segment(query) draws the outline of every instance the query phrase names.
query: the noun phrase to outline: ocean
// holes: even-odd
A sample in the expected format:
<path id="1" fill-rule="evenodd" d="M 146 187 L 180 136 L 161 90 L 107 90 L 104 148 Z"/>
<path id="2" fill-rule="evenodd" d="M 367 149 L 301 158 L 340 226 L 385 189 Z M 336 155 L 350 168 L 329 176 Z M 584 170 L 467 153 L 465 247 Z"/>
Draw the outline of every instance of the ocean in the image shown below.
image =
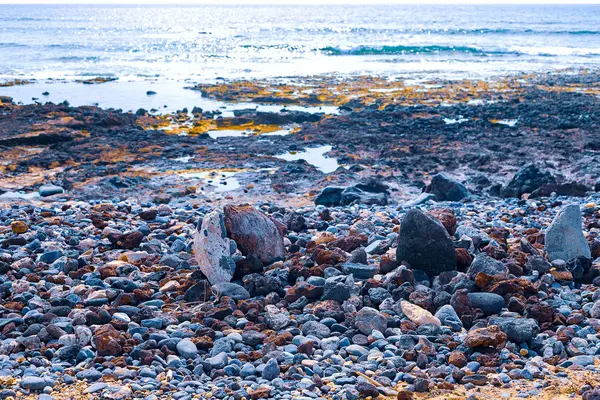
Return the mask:
<path id="1" fill-rule="evenodd" d="M 428 74 L 473 76 L 521 71 L 525 72 L 574 67 L 597 67 L 600 63 L 600 6 L 380 6 L 126 6 L 0 5 L 0 77 L 51 78 L 76 78 L 88 76 L 114 76 L 123 79 L 156 78 L 181 79 L 213 79 L 219 77 L 265 77 L 330 73 L 353 74 Z"/>
<path id="2" fill-rule="evenodd" d="M 0 5 L 0 79 L 74 80 L 100 76 L 118 78 L 119 82 L 146 81 L 170 81 L 209 82 L 217 79 L 268 78 L 321 74 L 352 75 L 380 75 L 419 79 L 448 78 L 480 78 L 517 73 L 553 71 L 559 69 L 599 68 L 600 62 L 600 5 L 448 6 L 434 5 L 318 6 L 194 6 Z"/>

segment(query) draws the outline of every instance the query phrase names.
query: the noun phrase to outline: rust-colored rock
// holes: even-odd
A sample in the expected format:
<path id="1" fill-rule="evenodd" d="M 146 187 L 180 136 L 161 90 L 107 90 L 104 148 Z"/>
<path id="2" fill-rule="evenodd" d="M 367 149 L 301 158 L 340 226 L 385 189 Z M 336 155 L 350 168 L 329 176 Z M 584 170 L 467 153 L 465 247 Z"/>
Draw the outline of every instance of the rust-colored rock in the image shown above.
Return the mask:
<path id="1" fill-rule="evenodd" d="M 124 338 L 121 337 L 119 332 L 111 325 L 107 324 L 98 328 L 94 334 L 94 343 L 99 355 L 103 355 L 116 356 L 122 354 L 122 346 L 124 343 Z"/>
<path id="2" fill-rule="evenodd" d="M 265 398 L 265 399 L 270 397 L 271 392 L 271 388 L 266 386 L 264 386 L 258 388 L 252 392 L 251 397 L 253 400 Z"/>
<path id="3" fill-rule="evenodd" d="M 284 251 L 283 236 L 280 230 L 273 220 L 253 207 L 247 204 L 238 206 L 230 205 L 224 207 L 225 226 L 229 237 L 235 241 L 243 255 L 252 255 L 259 259 L 263 264 L 267 265 L 284 257 Z"/>
<path id="4" fill-rule="evenodd" d="M 503 348 L 507 340 L 506 334 L 496 325 L 491 325 L 485 328 L 474 329 L 468 333 L 463 343 L 468 347 L 494 347 L 498 349 Z"/>
<path id="5" fill-rule="evenodd" d="M 457 221 L 454 212 L 448 208 L 442 209 L 437 209 L 429 211 L 429 214 L 439 220 L 446 229 L 452 237 L 456 233 L 456 229 Z"/>
<path id="6" fill-rule="evenodd" d="M 134 249 L 138 247 L 141 243 L 143 239 L 143 235 L 141 232 L 137 231 L 132 231 L 123 237 L 123 239 L 120 243 L 120 247 L 124 248 L 125 249 Z"/>
<path id="7" fill-rule="evenodd" d="M 462 248 L 457 248 L 456 250 L 455 248 L 457 263 L 457 269 L 462 271 L 467 269 L 471 264 L 473 260 L 473 258 L 466 249 Z"/>
<path id="8" fill-rule="evenodd" d="M 10 227 L 11 225 L 11 230 L 16 234 L 21 234 L 25 233 L 29 230 L 29 226 L 23 221 L 12 221 Z"/>
<path id="9" fill-rule="evenodd" d="M 304 282 L 300 282 L 293 286 L 288 289 L 284 298 L 289 303 L 293 302 L 297 300 L 303 296 L 310 300 L 314 300 L 320 297 L 323 291 L 323 288 Z"/>
<path id="10" fill-rule="evenodd" d="M 345 252 L 338 248 L 329 249 L 319 248 L 321 247 L 315 249 L 311 257 L 313 261 L 320 265 L 337 265 L 335 264 L 346 262 L 348 258 Z"/>
<path id="11" fill-rule="evenodd" d="M 571 272 L 567 270 L 558 270 L 554 269 L 550 271 L 550 273 L 554 278 L 555 280 L 560 281 L 571 281 L 573 280 L 573 276 Z"/>
<path id="12" fill-rule="evenodd" d="M 368 243 L 368 238 L 366 234 L 358 234 L 354 235 L 345 236 L 330 242 L 326 246 L 331 249 L 338 248 L 346 252 L 351 252 L 356 249 Z"/>
<path id="13" fill-rule="evenodd" d="M 464 353 L 459 351 L 454 351 L 449 354 L 448 359 L 448 363 L 455 366 L 459 368 L 461 368 L 467 365 L 468 361 Z"/>

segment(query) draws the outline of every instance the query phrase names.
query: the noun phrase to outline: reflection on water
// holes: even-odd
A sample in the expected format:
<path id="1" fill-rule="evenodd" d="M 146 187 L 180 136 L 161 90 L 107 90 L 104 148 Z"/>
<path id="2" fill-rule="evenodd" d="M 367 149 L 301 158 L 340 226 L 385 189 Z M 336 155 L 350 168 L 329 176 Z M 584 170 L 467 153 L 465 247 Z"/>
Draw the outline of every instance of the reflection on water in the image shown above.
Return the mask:
<path id="1" fill-rule="evenodd" d="M 251 130 L 217 130 L 206 132 L 212 139 L 216 139 L 224 137 L 245 137 L 258 135 L 263 136 L 283 136 L 287 135 L 291 133 L 291 129 L 284 129 L 280 130 L 258 134 Z"/>
<path id="2" fill-rule="evenodd" d="M 329 173 L 335 171 L 340 166 L 338 163 L 337 158 L 330 158 L 325 156 L 326 153 L 332 150 L 332 146 L 328 145 L 312 148 L 307 148 L 303 151 L 299 152 L 289 152 L 275 157 L 288 161 L 304 160 L 308 163 L 314 166 L 324 173 Z"/>
<path id="3" fill-rule="evenodd" d="M 470 119 L 466 118 L 463 118 L 460 114 L 457 119 L 444 118 L 443 120 L 445 123 L 446 124 L 459 124 L 465 122 L 466 122 Z"/>
<path id="4" fill-rule="evenodd" d="M 178 174 L 182 177 L 190 179 L 199 179 L 203 180 L 205 184 L 211 186 L 213 191 L 218 192 L 224 192 L 239 189 L 241 186 L 238 180 L 235 176 L 238 172 L 228 171 L 213 171 L 182 172 Z"/>
<path id="5" fill-rule="evenodd" d="M 19 192 L 10 191 L 0 194 L 0 199 L 32 199 L 39 198 L 40 196 L 38 192 Z"/>

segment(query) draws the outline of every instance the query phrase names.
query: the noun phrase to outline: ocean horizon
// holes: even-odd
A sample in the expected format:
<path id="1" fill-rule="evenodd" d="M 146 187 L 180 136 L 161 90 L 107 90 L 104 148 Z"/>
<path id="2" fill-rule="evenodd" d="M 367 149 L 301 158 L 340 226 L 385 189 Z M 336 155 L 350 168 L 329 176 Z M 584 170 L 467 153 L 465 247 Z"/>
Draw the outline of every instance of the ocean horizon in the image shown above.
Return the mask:
<path id="1" fill-rule="evenodd" d="M 132 80 L 156 79 L 210 81 L 217 79 L 264 78 L 326 74 L 345 76 L 357 74 L 446 78 L 481 78 L 518 73 L 546 72 L 564 69 L 591 69 L 600 67 L 600 5 L 348 5 L 8 5 L 0 5 L 0 79 L 55 79 L 71 80 L 98 76 Z"/>

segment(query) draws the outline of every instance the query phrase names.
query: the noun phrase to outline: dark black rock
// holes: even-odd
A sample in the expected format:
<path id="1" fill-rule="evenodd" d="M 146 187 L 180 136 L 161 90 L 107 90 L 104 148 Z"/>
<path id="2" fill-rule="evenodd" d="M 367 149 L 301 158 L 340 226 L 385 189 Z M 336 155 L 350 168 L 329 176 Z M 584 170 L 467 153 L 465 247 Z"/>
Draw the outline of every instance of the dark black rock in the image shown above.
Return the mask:
<path id="1" fill-rule="evenodd" d="M 520 198 L 523 193 L 531 193 L 540 188 L 541 186 L 555 183 L 555 178 L 550 173 L 541 171 L 535 164 L 529 164 L 519 170 L 507 184 L 501 188 L 500 193 L 501 197 L 515 197 Z"/>
<path id="2" fill-rule="evenodd" d="M 436 219 L 423 213 L 417 209 L 410 209 L 402 219 L 396 255 L 398 264 L 404 261 L 409 263 L 412 268 L 422 270 L 430 276 L 434 276 L 444 271 L 451 271 L 456 270 L 456 255 L 453 243 L 447 231 L 441 223 Z"/>
<path id="3" fill-rule="evenodd" d="M 334 206 L 340 205 L 341 201 L 342 193 L 345 188 L 341 187 L 328 186 L 321 191 L 317 196 L 314 201 L 315 205 Z"/>
<path id="4" fill-rule="evenodd" d="M 444 173 L 440 173 L 433 176 L 430 184 L 425 189 L 425 193 L 430 193 L 435 195 L 438 201 L 459 201 L 465 198 L 469 197 L 469 192 L 465 186 Z"/>

